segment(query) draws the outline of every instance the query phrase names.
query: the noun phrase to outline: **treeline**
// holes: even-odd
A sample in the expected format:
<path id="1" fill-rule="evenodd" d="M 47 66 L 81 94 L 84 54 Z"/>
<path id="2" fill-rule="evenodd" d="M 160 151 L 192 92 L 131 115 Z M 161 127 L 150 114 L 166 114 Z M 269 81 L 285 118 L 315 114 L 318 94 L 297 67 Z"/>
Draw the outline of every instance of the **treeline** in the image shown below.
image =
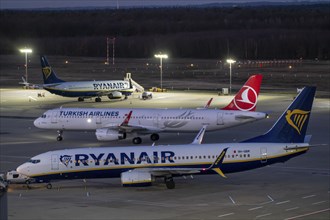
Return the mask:
<path id="1" fill-rule="evenodd" d="M 294 59 L 298 58 L 309 59 L 329 59 L 330 53 L 330 4 L 323 4 L 319 5 L 299 6 L 289 6 L 226 8 L 158 8 L 107 10 L 20 11 L 1 10 L 0 29 L 0 54 L 8 54 L 17 53 L 17 48 L 27 45 L 34 48 L 37 53 L 53 55 L 84 56 L 106 56 L 106 37 L 115 37 L 115 51 L 116 57 L 150 57 L 157 52 L 169 53 L 171 57 L 210 58 L 223 58 L 229 56 L 233 56 L 239 59 Z M 112 45 L 110 45 L 110 56 L 112 53 Z"/>

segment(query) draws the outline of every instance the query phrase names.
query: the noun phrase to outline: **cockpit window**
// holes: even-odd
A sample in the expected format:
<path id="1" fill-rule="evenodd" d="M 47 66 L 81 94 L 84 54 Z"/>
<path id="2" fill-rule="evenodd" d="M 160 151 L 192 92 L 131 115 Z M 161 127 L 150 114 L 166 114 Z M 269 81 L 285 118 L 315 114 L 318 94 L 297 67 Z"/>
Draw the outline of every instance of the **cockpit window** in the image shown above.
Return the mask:
<path id="1" fill-rule="evenodd" d="M 46 118 L 46 114 L 44 114 L 40 117 L 42 118 Z"/>
<path id="2" fill-rule="evenodd" d="M 30 159 L 28 162 L 35 164 L 39 163 L 40 161 L 40 159 Z"/>

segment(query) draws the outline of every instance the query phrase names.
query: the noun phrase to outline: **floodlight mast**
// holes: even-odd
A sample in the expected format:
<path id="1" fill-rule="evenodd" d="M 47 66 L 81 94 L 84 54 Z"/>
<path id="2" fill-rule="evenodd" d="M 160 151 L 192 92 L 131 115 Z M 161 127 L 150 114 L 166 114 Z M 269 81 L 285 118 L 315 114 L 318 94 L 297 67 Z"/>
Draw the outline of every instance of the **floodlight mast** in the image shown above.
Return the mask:
<path id="1" fill-rule="evenodd" d="M 163 58 L 166 59 L 168 58 L 168 55 L 167 54 L 163 54 L 159 53 L 160 54 L 156 54 L 154 55 L 155 57 L 160 59 L 160 86 L 162 91 L 162 75 L 163 71 L 162 70 L 162 60 Z"/>
<path id="2" fill-rule="evenodd" d="M 28 73 L 27 68 L 28 70 L 27 55 L 28 53 L 32 53 L 32 49 L 28 48 L 22 48 L 24 49 L 20 49 L 18 50 L 22 53 L 25 53 L 25 75 L 26 81 L 28 84 Z"/>
<path id="3" fill-rule="evenodd" d="M 235 60 L 231 59 L 227 59 L 226 62 L 229 63 L 230 73 L 230 83 L 229 90 L 229 94 L 231 94 L 231 90 L 232 86 L 231 87 L 232 81 L 232 64 L 236 62 Z"/>

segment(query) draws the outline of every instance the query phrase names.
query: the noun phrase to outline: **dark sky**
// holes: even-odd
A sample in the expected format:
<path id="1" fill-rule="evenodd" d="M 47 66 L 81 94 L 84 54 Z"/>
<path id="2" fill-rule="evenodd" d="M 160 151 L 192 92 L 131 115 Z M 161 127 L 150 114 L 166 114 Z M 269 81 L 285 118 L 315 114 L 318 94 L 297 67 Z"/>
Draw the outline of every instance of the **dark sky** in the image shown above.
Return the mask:
<path id="1" fill-rule="evenodd" d="M 45 8 L 58 8 L 81 7 L 99 7 L 106 6 L 115 7 L 140 6 L 173 6 L 194 5 L 212 3 L 230 3 L 253 2 L 259 1 L 282 2 L 299 2 L 299 0 L 237 0 L 0 0 L 0 9 L 22 9 Z M 327 0 L 306 0 L 310 2 L 321 1 L 329 1 Z"/>

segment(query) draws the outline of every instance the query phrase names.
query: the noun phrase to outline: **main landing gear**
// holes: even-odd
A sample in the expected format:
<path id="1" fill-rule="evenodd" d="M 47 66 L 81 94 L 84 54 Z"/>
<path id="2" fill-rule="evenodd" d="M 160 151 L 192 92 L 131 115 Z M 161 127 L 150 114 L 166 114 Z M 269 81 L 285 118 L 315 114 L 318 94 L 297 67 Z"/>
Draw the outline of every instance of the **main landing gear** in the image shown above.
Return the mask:
<path id="1" fill-rule="evenodd" d="M 158 141 L 159 139 L 159 135 L 157 133 L 153 133 L 152 135 L 151 133 L 150 139 L 153 141 Z M 142 139 L 139 137 L 135 137 L 135 139 L 134 137 L 132 141 L 133 143 L 134 144 L 140 144 L 142 143 Z"/>
<path id="2" fill-rule="evenodd" d="M 52 189 L 52 184 L 51 183 L 47 183 L 46 188 L 48 189 Z"/>
<path id="3" fill-rule="evenodd" d="M 158 141 L 159 139 L 159 135 L 157 133 L 153 133 L 152 135 L 151 133 L 150 139 L 153 141 Z"/>
<path id="4" fill-rule="evenodd" d="M 133 143 L 134 144 L 141 144 L 142 143 L 142 139 L 139 137 L 135 137 L 135 139 L 134 137 L 132 141 Z"/>
<path id="5" fill-rule="evenodd" d="M 78 102 L 83 102 L 84 101 L 84 97 L 78 97 Z M 95 100 L 95 102 L 101 102 L 101 98 L 100 97 L 96 97 Z"/>
<path id="6" fill-rule="evenodd" d="M 62 141 L 63 140 L 62 133 L 63 135 L 63 131 L 62 130 L 58 130 L 57 133 L 58 133 L 57 140 L 58 141 Z"/>
<path id="7" fill-rule="evenodd" d="M 168 177 L 165 177 L 164 180 L 165 184 L 168 190 L 169 189 L 174 189 L 175 187 L 175 183 L 172 176 Z"/>

